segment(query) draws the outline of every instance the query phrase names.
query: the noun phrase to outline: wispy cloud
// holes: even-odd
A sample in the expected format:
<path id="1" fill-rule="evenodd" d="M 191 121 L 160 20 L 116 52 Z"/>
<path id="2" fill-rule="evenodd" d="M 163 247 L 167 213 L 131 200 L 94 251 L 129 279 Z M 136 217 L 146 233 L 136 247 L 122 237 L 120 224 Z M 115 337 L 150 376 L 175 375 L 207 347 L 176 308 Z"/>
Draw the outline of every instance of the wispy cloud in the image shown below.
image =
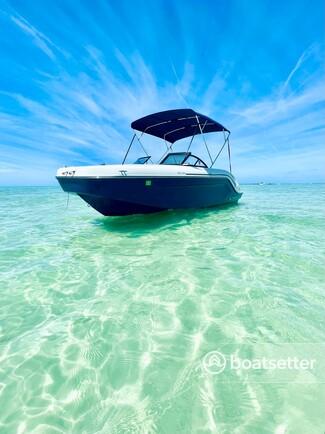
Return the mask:
<path id="1" fill-rule="evenodd" d="M 170 58 L 170 65 L 176 80 L 176 90 L 180 98 L 184 103 L 184 107 L 189 107 L 189 104 L 187 100 L 186 101 L 186 96 L 189 92 L 189 88 L 191 84 L 192 78 L 193 80 L 192 67 L 188 64 L 185 65 L 185 72 L 184 76 L 182 80 L 181 81 L 177 72 L 174 64 L 172 60 Z"/>
<path id="2" fill-rule="evenodd" d="M 11 20 L 24 32 L 28 35 L 31 36 L 36 46 L 42 50 L 51 60 L 54 60 L 56 56 L 55 57 L 54 51 L 56 50 L 61 51 L 50 39 L 31 24 L 23 17 L 17 14 L 10 16 Z"/>
<path id="3" fill-rule="evenodd" d="M 182 24 L 173 28 L 174 47 L 166 31 L 173 23 L 160 22 L 162 15 L 158 13 L 147 28 L 145 19 L 132 28 L 119 9 L 112 6 L 103 8 L 102 23 L 99 11 L 95 21 L 90 5 L 78 10 L 75 18 L 59 8 L 52 9 L 61 14 L 59 18 L 47 14 L 47 23 L 37 21 L 38 14 L 19 13 L 12 9 L 2 15 L 17 41 L 23 40 L 23 46 L 35 44 L 46 56 L 37 57 L 37 67 L 22 50 L 11 50 L 3 51 L 3 67 L 11 62 L 14 66 L 12 83 L 7 74 L 0 89 L 0 152 L 2 183 L 25 176 L 24 182 L 42 178 L 46 182 L 52 181 L 56 168 L 64 164 L 90 164 L 119 161 L 127 145 L 131 132 L 128 127 L 132 120 L 149 113 L 166 109 L 190 106 L 217 119 L 232 131 L 234 166 L 240 179 L 247 180 L 264 175 L 263 178 L 304 179 L 304 161 L 314 179 L 325 178 L 321 173 L 321 166 L 325 163 L 321 148 L 324 141 L 325 96 L 324 79 L 321 73 L 323 62 L 319 54 L 323 49 L 317 41 L 301 52 L 292 63 L 277 54 L 269 62 L 263 77 L 263 59 L 258 58 L 258 50 L 246 61 L 242 55 L 244 39 L 236 52 L 232 32 L 223 34 L 223 45 L 215 44 L 216 34 L 211 40 L 199 32 L 179 35 L 179 45 L 177 45 L 177 32 L 192 28 L 196 18 L 176 5 L 174 12 L 175 21 Z M 144 141 L 150 153 L 157 157 L 163 149 L 154 138 L 146 137 Z M 199 11 L 209 23 L 212 5 L 205 6 Z M 201 153 L 205 151 L 198 137 L 193 143 Z M 207 136 L 209 143 L 217 149 L 218 138 Z M 53 24 L 54 19 L 62 23 L 58 31 Z M 251 39 L 245 42 L 251 50 Z M 50 22 L 51 32 L 45 32 Z M 276 62 L 278 67 L 268 72 Z"/>
<path id="4" fill-rule="evenodd" d="M 315 49 L 315 45 L 314 44 L 310 46 L 301 54 L 301 55 L 298 59 L 292 70 L 290 72 L 287 78 L 281 88 L 279 92 L 283 94 L 287 89 L 289 85 L 291 80 L 296 72 L 300 69 L 304 62 L 314 53 Z"/>
<path id="5" fill-rule="evenodd" d="M 325 82 L 321 80 L 304 89 L 301 92 L 284 97 L 276 93 L 253 104 L 233 111 L 233 113 L 243 118 L 250 124 L 257 124 L 275 122 L 290 118 L 297 110 L 307 110 L 318 103 L 325 102 L 324 86 Z"/>
<path id="6" fill-rule="evenodd" d="M 25 170 L 27 153 L 34 156 L 43 168 L 48 162 L 51 156 L 54 163 L 50 165 L 54 173 L 53 167 L 65 164 L 99 163 L 103 161 L 119 161 L 126 148 L 130 134 L 129 123 L 136 118 L 153 111 L 183 105 L 176 90 L 181 85 L 186 89 L 188 71 L 178 84 L 168 83 L 163 87 L 158 87 L 153 74 L 137 52 L 129 60 L 119 55 L 119 60 L 129 76 L 129 81 L 121 80 L 112 73 L 101 59 L 102 53 L 93 47 L 87 47 L 86 51 L 91 57 L 91 66 L 89 70 L 75 76 L 63 72 L 56 76 L 47 75 L 45 79 L 39 79 L 39 87 L 45 97 L 43 102 L 37 101 L 20 94 L 9 92 L 4 94 L 19 106 L 19 113 L 4 113 L 0 119 L 1 135 L 3 146 L 0 152 L 1 158 L 9 165 L 14 161 L 17 172 Z M 20 150 L 17 154 L 13 153 L 13 149 Z M 25 115 L 20 115 L 22 109 Z M 153 149 L 154 155 L 158 149 Z"/>
<path id="7" fill-rule="evenodd" d="M 308 80 L 304 80 L 290 92 L 286 92 L 293 77 L 302 68 L 308 66 L 308 61 L 312 61 L 315 53 L 314 44 L 301 54 L 284 83 L 279 82 L 271 94 L 251 103 L 243 104 L 230 112 L 229 117 L 229 122 L 236 126 L 233 136 L 234 154 L 238 174 L 244 181 L 255 180 L 267 180 L 280 181 L 284 179 L 288 181 L 301 181 L 309 179 L 318 180 L 325 180 L 325 155 L 324 151 L 325 131 L 325 79 L 320 73 L 313 71 Z"/>

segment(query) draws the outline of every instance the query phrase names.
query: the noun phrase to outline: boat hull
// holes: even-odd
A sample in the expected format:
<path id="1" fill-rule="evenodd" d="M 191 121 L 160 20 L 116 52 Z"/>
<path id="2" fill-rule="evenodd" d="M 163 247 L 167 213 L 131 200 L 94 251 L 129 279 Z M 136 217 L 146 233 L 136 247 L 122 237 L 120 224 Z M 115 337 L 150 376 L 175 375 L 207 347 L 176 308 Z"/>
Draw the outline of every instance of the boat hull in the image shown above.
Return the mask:
<path id="1" fill-rule="evenodd" d="M 171 209 L 204 208 L 238 202 L 242 194 L 234 186 L 230 178 L 226 176 L 208 176 L 158 177 L 134 177 L 130 176 L 112 177 L 87 177 L 57 176 L 57 179 L 64 191 L 77 194 L 92 207 L 105 216 L 116 216 L 151 213 Z"/>

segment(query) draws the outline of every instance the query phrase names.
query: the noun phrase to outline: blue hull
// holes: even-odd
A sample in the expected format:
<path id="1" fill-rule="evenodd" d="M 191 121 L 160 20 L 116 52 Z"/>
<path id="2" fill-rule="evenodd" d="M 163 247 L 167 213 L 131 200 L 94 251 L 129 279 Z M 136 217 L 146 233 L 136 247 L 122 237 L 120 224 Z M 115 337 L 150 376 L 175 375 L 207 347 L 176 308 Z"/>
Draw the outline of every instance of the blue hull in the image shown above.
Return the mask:
<path id="1" fill-rule="evenodd" d="M 230 180 L 226 177 L 213 176 L 205 177 L 154 177 L 148 178 L 121 176 L 122 177 L 100 178 L 62 177 L 57 177 L 59 183 L 64 191 L 76 193 L 92 207 L 105 216 L 117 216 L 158 212 L 169 209 L 204 208 L 238 202 L 242 194 L 237 191 Z"/>

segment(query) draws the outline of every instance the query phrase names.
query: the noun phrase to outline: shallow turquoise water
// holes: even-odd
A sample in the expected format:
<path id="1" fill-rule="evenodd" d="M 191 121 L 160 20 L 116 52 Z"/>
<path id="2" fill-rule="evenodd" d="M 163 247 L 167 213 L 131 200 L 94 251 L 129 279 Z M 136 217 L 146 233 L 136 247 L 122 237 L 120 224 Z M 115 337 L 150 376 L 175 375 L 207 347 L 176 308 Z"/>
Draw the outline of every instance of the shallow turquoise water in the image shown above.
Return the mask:
<path id="1" fill-rule="evenodd" d="M 319 370 L 292 376 L 274 372 L 269 376 L 262 372 L 248 374 L 226 370 L 218 375 L 209 372 L 203 362 L 210 351 L 239 352 L 246 357 L 264 353 L 278 357 L 287 351 L 325 360 L 325 296 L 324 277 L 325 237 L 325 187 L 321 185 L 243 186 L 244 193 L 240 205 L 222 209 L 162 213 L 154 215 L 104 219 L 77 197 L 72 197 L 66 210 L 67 196 L 57 188 L 0 188 L 0 195 L 0 361 L 0 432 L 7 433 L 235 433 L 304 433 L 324 433 L 325 375 Z"/>

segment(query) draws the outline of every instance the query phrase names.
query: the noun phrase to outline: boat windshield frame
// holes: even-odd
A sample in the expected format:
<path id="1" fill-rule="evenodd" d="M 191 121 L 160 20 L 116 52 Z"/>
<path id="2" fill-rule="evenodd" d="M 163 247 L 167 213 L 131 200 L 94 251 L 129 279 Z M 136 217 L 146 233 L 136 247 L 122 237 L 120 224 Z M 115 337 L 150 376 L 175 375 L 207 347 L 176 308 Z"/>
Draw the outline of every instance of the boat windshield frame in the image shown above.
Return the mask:
<path id="1" fill-rule="evenodd" d="M 208 167 L 204 161 L 200 158 L 190 152 L 172 152 L 163 157 L 159 164 L 162 165 L 182 165 L 195 167 L 208 168 Z M 190 157 L 196 158 L 196 162 L 193 164 L 188 164 L 186 163 Z M 165 162 L 169 159 L 173 157 L 175 157 L 174 164 L 172 161 L 167 163 Z M 176 160 L 176 156 L 183 156 L 183 159 L 179 161 Z M 196 164 L 198 163 L 203 163 L 201 164 Z"/>
<path id="2" fill-rule="evenodd" d="M 146 156 L 145 156 L 137 158 L 137 160 L 132 164 L 139 164 L 137 165 L 148 164 L 146 163 L 150 160 L 151 156 L 148 155 Z"/>

